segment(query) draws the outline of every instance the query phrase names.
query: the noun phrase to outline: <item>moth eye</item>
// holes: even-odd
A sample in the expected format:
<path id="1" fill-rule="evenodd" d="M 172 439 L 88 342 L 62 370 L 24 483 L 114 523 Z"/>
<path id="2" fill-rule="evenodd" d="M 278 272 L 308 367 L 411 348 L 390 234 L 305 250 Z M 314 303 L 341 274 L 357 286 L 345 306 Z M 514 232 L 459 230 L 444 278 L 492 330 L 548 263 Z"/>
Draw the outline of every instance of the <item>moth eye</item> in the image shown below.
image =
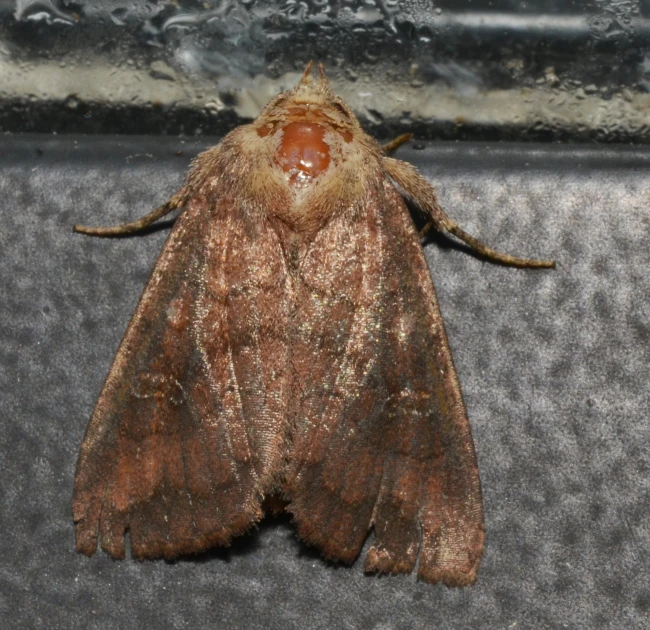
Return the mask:
<path id="1" fill-rule="evenodd" d="M 335 109 L 337 109 L 345 118 L 349 119 L 350 117 L 348 112 L 344 106 L 340 103 L 335 101 L 334 105 Z"/>

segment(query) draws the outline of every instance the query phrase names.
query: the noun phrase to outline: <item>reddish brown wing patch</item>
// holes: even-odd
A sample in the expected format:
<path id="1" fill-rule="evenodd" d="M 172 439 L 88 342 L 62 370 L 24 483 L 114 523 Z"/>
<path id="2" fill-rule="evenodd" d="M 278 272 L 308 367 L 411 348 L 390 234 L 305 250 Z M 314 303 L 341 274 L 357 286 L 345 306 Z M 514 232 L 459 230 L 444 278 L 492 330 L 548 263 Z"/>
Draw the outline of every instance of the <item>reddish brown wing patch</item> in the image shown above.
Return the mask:
<path id="1" fill-rule="evenodd" d="M 374 525 L 376 539 L 366 558 L 366 570 L 392 573 L 411 572 L 419 556 L 419 576 L 426 581 L 458 586 L 474 582 L 483 547 L 483 519 L 479 477 L 471 434 L 433 286 L 415 228 L 402 199 L 389 181 L 378 180 L 357 212 L 335 217 L 317 236 L 296 275 L 296 288 L 303 324 L 295 327 L 292 360 L 295 372 L 294 433 L 286 479 L 286 493 L 302 539 L 321 548 L 329 558 L 350 562 L 358 556 L 369 529 Z"/>
<path id="2" fill-rule="evenodd" d="M 201 193 L 194 198 L 179 219 L 164 248 L 115 359 L 84 440 L 77 468 L 73 506 L 79 552 L 93 554 L 99 536 L 104 549 L 114 557 L 124 557 L 124 533 L 129 530 L 134 557 L 172 557 L 227 543 L 261 517 L 260 499 L 273 482 L 281 464 L 280 447 L 286 432 L 287 353 L 286 334 L 288 309 L 285 264 L 276 234 L 266 222 L 246 223 L 229 198 L 210 202 Z"/>

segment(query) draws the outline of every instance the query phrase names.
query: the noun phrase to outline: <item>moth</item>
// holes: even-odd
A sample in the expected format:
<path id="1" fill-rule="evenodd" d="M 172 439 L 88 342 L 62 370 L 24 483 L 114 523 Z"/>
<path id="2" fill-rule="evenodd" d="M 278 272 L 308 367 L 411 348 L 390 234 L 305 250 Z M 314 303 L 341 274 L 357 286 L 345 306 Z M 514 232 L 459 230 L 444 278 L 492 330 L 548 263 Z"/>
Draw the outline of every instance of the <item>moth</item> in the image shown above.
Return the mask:
<path id="1" fill-rule="evenodd" d="M 430 227 L 454 235 L 489 260 L 521 267 L 552 267 L 554 262 L 524 259 L 498 253 L 467 234 L 440 209 L 433 187 L 410 165 L 386 154 L 406 138 L 381 146 L 364 132 L 350 108 L 330 90 L 323 68 L 315 78 L 309 64 L 297 86 L 272 100 L 252 124 L 240 126 L 195 159 L 185 184 L 167 203 L 138 221 L 111 228 L 74 227 L 80 233 L 117 236 L 141 230 L 173 210 L 181 209 L 117 352 L 83 441 L 76 471 L 73 506 L 77 551 L 92 556 L 98 544 L 114 558 L 124 558 L 126 531 L 134 558 L 173 558 L 225 545 L 254 526 L 263 516 L 265 498 L 281 498 L 292 516 L 300 538 L 332 560 L 351 564 L 359 555 L 371 528 L 375 539 L 365 558 L 366 572 L 409 574 L 417 563 L 419 579 L 460 587 L 474 582 L 483 551 L 484 525 L 479 474 L 468 420 L 441 315 L 420 240 L 405 199 L 422 212 Z"/>

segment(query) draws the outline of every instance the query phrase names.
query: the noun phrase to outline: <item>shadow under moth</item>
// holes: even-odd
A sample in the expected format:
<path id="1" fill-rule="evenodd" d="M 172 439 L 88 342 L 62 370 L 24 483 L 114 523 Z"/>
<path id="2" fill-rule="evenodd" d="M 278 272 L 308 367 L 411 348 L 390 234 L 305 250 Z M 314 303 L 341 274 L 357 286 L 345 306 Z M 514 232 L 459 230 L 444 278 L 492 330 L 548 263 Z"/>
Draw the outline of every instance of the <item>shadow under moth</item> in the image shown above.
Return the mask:
<path id="1" fill-rule="evenodd" d="M 271 101 L 252 124 L 240 126 L 195 159 L 184 186 L 168 202 L 139 221 L 111 228 L 74 228 L 94 235 L 119 235 L 138 231 L 175 209 L 181 210 L 117 352 L 83 441 L 76 472 L 73 503 L 77 550 L 91 556 L 99 543 L 114 558 L 124 558 L 126 531 L 134 558 L 174 557 L 228 544 L 263 518 L 265 499 L 279 497 L 294 520 L 299 537 L 334 561 L 354 562 L 372 528 L 375 537 L 365 559 L 366 572 L 410 573 L 417 562 L 419 579 L 460 587 L 474 582 L 483 551 L 484 529 L 479 473 L 467 416 L 427 263 L 405 198 L 423 214 L 429 227 L 455 235 L 487 259 L 520 267 L 553 267 L 553 262 L 522 259 L 495 252 L 462 230 L 439 207 L 433 188 L 410 164 L 386 156 L 404 137 L 383 146 L 364 133 L 350 108 L 331 91 L 323 71 L 313 78 L 310 63 L 298 85 Z"/>

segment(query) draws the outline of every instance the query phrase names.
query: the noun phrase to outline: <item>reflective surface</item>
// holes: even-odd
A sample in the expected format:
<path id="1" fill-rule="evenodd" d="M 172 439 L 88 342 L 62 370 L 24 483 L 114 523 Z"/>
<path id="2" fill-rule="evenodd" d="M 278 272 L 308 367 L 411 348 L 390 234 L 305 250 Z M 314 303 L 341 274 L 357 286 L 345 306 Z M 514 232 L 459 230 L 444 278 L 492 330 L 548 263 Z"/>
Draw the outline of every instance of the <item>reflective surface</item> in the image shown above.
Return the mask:
<path id="1" fill-rule="evenodd" d="M 551 0 L 367 0 L 335 1 L 221 0 L 202 2 L 66 2 L 62 0 L 0 1 L 0 129 L 13 130 L 202 134 L 227 131 L 240 120 L 253 118 L 271 96 L 295 82 L 296 75 L 310 58 L 324 63 L 336 89 L 374 133 L 386 136 L 408 129 L 427 137 L 558 140 L 646 141 L 650 136 L 646 112 L 650 104 L 650 2 L 638 0 L 588 0 L 583 2 Z"/>

